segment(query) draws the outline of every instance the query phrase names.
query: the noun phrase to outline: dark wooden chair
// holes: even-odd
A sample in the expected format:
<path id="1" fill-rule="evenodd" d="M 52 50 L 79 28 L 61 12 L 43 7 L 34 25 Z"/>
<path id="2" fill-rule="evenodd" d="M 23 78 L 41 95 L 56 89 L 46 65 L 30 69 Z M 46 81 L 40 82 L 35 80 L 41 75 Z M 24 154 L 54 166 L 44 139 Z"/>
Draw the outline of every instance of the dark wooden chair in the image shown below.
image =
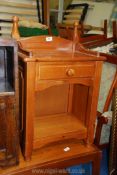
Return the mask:
<path id="1" fill-rule="evenodd" d="M 81 22 L 78 26 L 79 41 L 82 43 L 83 43 L 84 46 L 93 47 L 96 45 L 98 45 L 99 42 L 103 40 L 103 42 L 106 38 L 107 40 L 107 20 L 104 20 L 104 24 L 103 27 L 96 27 L 89 25 L 83 25 L 83 22 Z M 72 40 L 73 39 L 73 35 L 74 25 L 69 24 L 69 25 L 58 23 L 57 26 L 58 32 L 60 37 L 61 37 Z M 91 33 L 93 34 L 87 34 L 88 30 L 89 31 L 93 29 L 96 29 L 103 32 L 101 33 L 103 34 L 97 34 Z"/>
<path id="2" fill-rule="evenodd" d="M 70 4 L 65 11 L 63 15 L 63 19 L 62 23 L 65 24 L 70 24 L 70 25 L 74 24 L 75 20 L 76 21 L 80 24 L 83 23 L 84 20 L 87 13 L 88 7 L 89 5 L 86 3 L 79 3 L 77 4 Z"/>

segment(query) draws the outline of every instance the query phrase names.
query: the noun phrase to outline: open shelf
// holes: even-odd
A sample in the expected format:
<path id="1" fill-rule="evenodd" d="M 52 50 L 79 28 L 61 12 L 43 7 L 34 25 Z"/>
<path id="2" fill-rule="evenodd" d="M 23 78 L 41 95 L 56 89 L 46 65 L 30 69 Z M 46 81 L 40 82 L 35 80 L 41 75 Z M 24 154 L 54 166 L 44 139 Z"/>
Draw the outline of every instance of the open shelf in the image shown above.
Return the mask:
<path id="1" fill-rule="evenodd" d="M 15 89 L 14 76 L 15 71 L 14 70 L 14 50 L 13 46 L 0 46 L 0 95 L 10 95 L 14 94 Z"/>
<path id="2" fill-rule="evenodd" d="M 34 148 L 41 146 L 44 144 L 54 141 L 56 141 L 64 139 L 73 138 L 75 137 L 79 139 L 83 139 L 86 138 L 87 132 L 87 130 L 85 126 L 79 121 L 77 117 L 71 114 L 64 113 L 62 114 L 50 115 L 38 117 L 35 118 L 34 125 Z"/>
<path id="3" fill-rule="evenodd" d="M 0 168 L 3 167 L 7 167 L 12 165 L 16 165 L 18 162 L 19 157 L 18 156 L 19 147 L 18 128 L 19 119 L 18 116 L 19 111 L 18 106 L 18 79 L 18 68 L 17 49 L 17 44 L 15 40 L 4 38 L 0 38 Z"/>

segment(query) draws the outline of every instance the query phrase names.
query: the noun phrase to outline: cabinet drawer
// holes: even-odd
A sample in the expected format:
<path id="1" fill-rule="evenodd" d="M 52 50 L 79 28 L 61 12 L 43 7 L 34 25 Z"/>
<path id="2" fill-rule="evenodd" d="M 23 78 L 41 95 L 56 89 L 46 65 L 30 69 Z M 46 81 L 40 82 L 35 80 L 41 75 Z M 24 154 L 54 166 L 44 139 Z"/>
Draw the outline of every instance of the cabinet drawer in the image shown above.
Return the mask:
<path id="1" fill-rule="evenodd" d="M 92 77 L 94 75 L 95 67 L 94 63 L 90 63 L 86 64 L 87 63 L 79 63 L 81 64 L 73 65 L 40 65 L 38 64 L 36 68 L 36 76 L 38 80 L 53 79 L 64 79 L 68 78 L 83 77 Z"/>

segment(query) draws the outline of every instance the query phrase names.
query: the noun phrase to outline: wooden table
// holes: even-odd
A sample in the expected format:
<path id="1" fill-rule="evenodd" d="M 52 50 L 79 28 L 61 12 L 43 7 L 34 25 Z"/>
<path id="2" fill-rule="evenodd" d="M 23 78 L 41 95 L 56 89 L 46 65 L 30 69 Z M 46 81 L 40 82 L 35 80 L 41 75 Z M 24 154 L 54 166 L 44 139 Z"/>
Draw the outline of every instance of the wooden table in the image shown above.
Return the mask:
<path id="1" fill-rule="evenodd" d="M 23 160 L 25 159 L 20 154 L 20 163 L 18 166 L 9 168 L 5 170 L 0 170 L 0 174 L 3 175 L 32 175 L 35 173 L 40 175 L 44 174 L 48 175 L 47 174 L 53 173 L 53 175 L 64 174 L 64 175 L 68 174 L 65 168 L 67 168 L 70 166 L 77 165 L 83 163 L 87 163 L 92 162 L 92 174 L 95 175 L 99 175 L 100 173 L 100 165 L 101 155 L 101 151 L 94 146 L 93 145 L 87 146 L 77 140 L 73 139 L 62 142 L 58 142 L 53 144 L 47 144 L 49 145 L 33 152 L 31 161 L 28 162 Z M 69 146 L 70 150 L 66 152 L 65 153 L 64 149 Z M 84 169 L 80 169 L 78 173 L 82 171 L 82 173 L 86 171 Z M 72 171 L 73 173 L 73 168 Z"/>

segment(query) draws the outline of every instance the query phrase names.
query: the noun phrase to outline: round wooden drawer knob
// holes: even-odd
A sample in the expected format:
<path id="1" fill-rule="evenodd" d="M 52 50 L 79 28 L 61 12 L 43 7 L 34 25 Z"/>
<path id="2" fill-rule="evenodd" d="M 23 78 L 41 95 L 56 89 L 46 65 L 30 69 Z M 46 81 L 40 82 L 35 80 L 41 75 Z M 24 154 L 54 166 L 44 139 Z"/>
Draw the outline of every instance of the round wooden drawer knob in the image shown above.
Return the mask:
<path id="1" fill-rule="evenodd" d="M 66 73 L 67 73 L 68 76 L 74 76 L 75 74 L 75 70 L 73 69 L 68 69 Z"/>

